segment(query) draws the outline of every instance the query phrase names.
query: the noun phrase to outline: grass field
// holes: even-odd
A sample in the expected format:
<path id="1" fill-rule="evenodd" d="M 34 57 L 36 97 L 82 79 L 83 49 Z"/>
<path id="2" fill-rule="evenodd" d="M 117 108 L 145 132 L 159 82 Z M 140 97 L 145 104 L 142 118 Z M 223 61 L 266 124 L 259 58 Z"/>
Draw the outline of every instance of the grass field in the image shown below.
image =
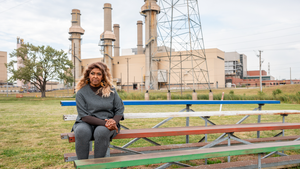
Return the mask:
<path id="1" fill-rule="evenodd" d="M 64 163 L 62 154 L 70 152 L 75 152 L 75 144 L 60 139 L 60 133 L 70 132 L 73 122 L 69 121 L 63 121 L 62 116 L 65 114 L 76 114 L 76 107 L 61 107 L 59 103 L 62 100 L 75 100 L 70 98 L 24 98 L 0 97 L 0 168 L 73 168 L 73 162 Z M 125 113 L 152 112 L 176 112 L 184 108 L 183 104 L 174 106 L 125 106 Z M 164 119 L 155 119 L 137 120 L 127 119 L 121 123 L 130 128 L 150 128 Z M 168 137 L 152 138 L 163 145 L 185 143 L 185 136 L 179 136 L 177 137 Z M 300 104 L 282 104 L 278 105 L 267 105 L 263 106 L 263 110 L 287 110 L 289 109 L 300 110 Z M 211 120 L 218 124 L 231 124 L 240 120 L 242 116 L 226 116 L 224 117 L 211 117 Z M 223 111 L 230 110 L 252 110 L 258 105 L 223 105 Z M 219 111 L 219 105 L 193 105 L 191 108 L 196 111 L 205 111 L 203 110 L 215 111 Z M 185 118 L 174 118 L 161 127 L 172 127 L 185 126 Z M 281 122 L 281 116 L 262 116 L 262 122 Z M 237 136 L 243 138 L 254 138 L 257 132 L 246 132 L 242 133 L 237 133 Z M 204 125 L 204 121 L 199 118 L 190 118 L 190 126 Z M 290 115 L 286 118 L 286 122 L 299 122 L 300 115 Z M 151 146 L 150 143 L 140 140 L 130 147 Z M 284 135 L 300 135 L 299 130 L 287 130 Z M 279 131 L 262 132 L 262 137 L 271 137 Z M 197 142 L 204 135 L 195 135 L 190 137 L 190 142 Z M 257 120 L 257 116 L 251 116 L 243 123 L 255 123 Z M 114 140 L 112 144 L 122 146 L 129 140 Z M 220 135 L 209 135 L 209 141 L 216 138 Z M 299 153 L 299 151 L 289 151 L 290 154 Z M 199 162 L 190 161 L 189 163 L 195 163 L 200 164 Z M 234 156 L 232 159 L 235 160 Z"/>
<path id="2" fill-rule="evenodd" d="M 233 91 L 235 95 L 248 96 L 250 96 L 257 95 L 260 90 L 260 88 L 259 87 L 253 88 L 247 88 L 243 87 L 245 88 L 230 88 L 212 89 L 212 91 L 214 95 L 221 95 L 223 91 L 225 94 L 229 94 L 231 90 L 232 91 Z M 296 95 L 299 91 L 300 93 L 300 84 L 294 84 L 292 85 L 282 85 L 270 87 L 264 87 L 263 89 L 263 93 L 268 96 L 272 96 L 272 92 L 277 89 L 279 89 L 282 91 L 282 95 Z M 56 90 L 48 92 L 46 92 L 46 97 L 72 97 L 74 94 L 74 90 L 72 89 L 64 90 Z M 144 96 L 145 90 L 142 92 L 139 90 L 132 91 L 128 94 L 125 89 L 124 91 L 127 95 L 132 96 L 139 96 L 136 99 L 144 99 Z M 165 99 L 166 97 L 167 90 L 160 90 L 156 91 L 152 90 L 150 92 L 149 90 L 150 99 L 152 95 L 153 96 L 165 95 Z M 42 93 L 35 92 L 37 93 L 23 93 L 24 98 L 25 97 L 40 97 Z M 197 94 L 200 95 L 208 95 L 209 91 L 210 90 L 196 90 Z M 181 95 L 181 92 L 180 90 L 172 90 L 170 95 Z M 192 94 L 192 90 L 182 90 L 182 95 L 190 94 Z M 5 97 L 8 95 L 4 92 L 0 93 L 0 97 Z M 9 93 L 8 96 L 11 97 L 15 97 L 17 93 Z M 135 98 L 129 97 L 127 98 L 123 98 L 126 99 L 133 99 Z"/>

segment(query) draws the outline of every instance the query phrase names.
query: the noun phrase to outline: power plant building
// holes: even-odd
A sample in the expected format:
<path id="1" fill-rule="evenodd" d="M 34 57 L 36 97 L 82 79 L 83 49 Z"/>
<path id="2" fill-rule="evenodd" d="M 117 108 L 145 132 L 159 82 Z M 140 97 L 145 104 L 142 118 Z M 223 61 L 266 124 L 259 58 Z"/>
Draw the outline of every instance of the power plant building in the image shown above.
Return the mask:
<path id="1" fill-rule="evenodd" d="M 114 58 L 114 72 L 113 77 L 118 79 L 122 85 L 128 85 L 133 86 L 133 84 L 143 84 L 145 80 L 144 75 L 145 77 L 145 54 L 138 54 L 136 55 L 131 55 Z M 221 87 L 225 88 L 224 64 L 224 51 L 215 48 L 213 49 L 206 49 L 206 54 L 209 74 L 210 76 L 211 87 L 216 88 Z M 171 74 L 170 83 L 172 88 L 179 88 L 181 83 L 183 87 L 191 89 L 193 80 L 190 72 L 182 70 L 182 81 L 175 75 Z M 158 63 L 158 68 L 159 72 L 158 79 L 159 79 L 158 84 L 159 88 L 166 88 L 165 84 L 168 83 L 168 60 L 159 60 Z M 196 89 L 202 89 L 200 84 L 196 84 Z M 166 55 L 166 52 L 156 53 L 159 55 Z M 191 63 L 185 63 L 187 67 L 191 67 Z M 179 55 L 182 52 L 174 52 L 174 55 L 177 54 Z M 199 83 L 207 83 L 203 81 Z M 94 59 L 89 61 L 95 61 Z M 128 58 L 128 63 L 126 62 Z M 129 80 L 129 83 L 126 82 Z"/>
<path id="2" fill-rule="evenodd" d="M 240 54 L 236 52 L 226 52 L 225 55 L 225 76 L 236 76 L 241 78 L 242 79 L 247 76 L 247 56 L 243 54 Z"/>
<path id="3" fill-rule="evenodd" d="M 0 52 L 0 73 L 1 71 L 0 76 L 0 84 L 4 84 L 5 83 L 6 85 L 7 79 L 7 69 L 5 65 L 7 62 L 7 52 L 1 51 Z"/>
<path id="4" fill-rule="evenodd" d="M 187 60 L 187 51 L 176 51 L 167 46 L 157 46 L 157 30 L 156 19 L 150 19 L 155 17 L 159 14 L 160 8 L 156 3 L 156 0 L 145 0 L 145 4 L 141 9 L 141 14 L 145 17 L 144 24 L 143 21 L 136 21 L 137 29 L 137 48 L 123 49 L 121 55 L 120 54 L 121 47 L 119 43 L 121 26 L 118 24 L 114 24 L 112 30 L 112 18 L 111 16 L 112 8 L 111 4 L 107 3 L 104 4 L 104 31 L 101 33 L 99 46 L 101 46 L 101 51 L 103 55 L 103 58 L 81 59 L 80 42 L 76 48 L 79 53 L 75 54 L 81 65 L 75 65 L 75 70 L 80 69 L 82 74 L 76 73 L 76 81 L 78 81 L 82 75 L 83 70 L 86 69 L 89 64 L 99 61 L 106 63 L 110 69 L 113 77 L 114 83 L 118 88 L 133 89 L 143 89 L 147 90 L 152 89 L 167 89 L 170 83 L 170 89 L 186 88 L 184 89 L 208 89 L 203 87 L 203 84 L 209 84 L 211 88 L 225 88 L 225 71 L 224 73 L 225 52 L 216 48 L 210 49 L 198 49 L 201 50 L 205 50 L 206 55 L 206 59 L 209 75 L 209 82 L 205 80 L 199 80 L 201 77 L 196 81 L 194 79 L 193 73 L 190 68 L 198 64 L 196 61 L 182 62 L 180 66 L 185 67 L 184 69 L 177 70 L 175 74 L 170 67 L 170 61 L 167 57 L 171 50 L 177 61 L 180 59 Z M 77 39 L 79 40 L 84 31 L 80 26 L 80 22 L 78 19 L 80 15 L 80 11 L 77 9 L 72 9 L 72 26 L 69 32 L 71 35 L 70 40 L 74 40 L 73 35 L 77 33 Z M 74 13 L 77 13 L 77 23 L 74 19 Z M 77 27 L 76 31 L 72 31 L 74 26 Z M 143 36 L 143 25 L 144 27 L 144 39 Z M 72 55 L 72 60 L 74 60 L 73 54 Z M 72 47 L 72 53 L 73 53 L 73 45 Z"/>

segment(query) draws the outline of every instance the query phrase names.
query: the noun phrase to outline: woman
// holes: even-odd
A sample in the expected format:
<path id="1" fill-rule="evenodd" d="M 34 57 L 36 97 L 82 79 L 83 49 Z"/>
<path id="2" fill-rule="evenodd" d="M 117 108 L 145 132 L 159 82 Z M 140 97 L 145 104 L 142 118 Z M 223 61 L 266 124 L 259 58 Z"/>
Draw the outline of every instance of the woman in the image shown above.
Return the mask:
<path id="1" fill-rule="evenodd" d="M 123 119 L 124 105 L 112 84 L 112 77 L 109 68 L 104 63 L 100 62 L 96 62 L 88 66 L 87 70 L 85 71 L 83 76 L 78 83 L 76 89 L 77 92 L 76 97 L 76 101 L 78 116 L 74 125 L 73 128 L 75 135 L 76 141 L 75 146 L 78 159 L 88 159 L 89 151 L 89 141 L 94 138 L 94 157 L 97 158 L 104 157 L 109 146 L 109 142 L 112 138 L 116 136 L 120 129 L 119 121 Z"/>

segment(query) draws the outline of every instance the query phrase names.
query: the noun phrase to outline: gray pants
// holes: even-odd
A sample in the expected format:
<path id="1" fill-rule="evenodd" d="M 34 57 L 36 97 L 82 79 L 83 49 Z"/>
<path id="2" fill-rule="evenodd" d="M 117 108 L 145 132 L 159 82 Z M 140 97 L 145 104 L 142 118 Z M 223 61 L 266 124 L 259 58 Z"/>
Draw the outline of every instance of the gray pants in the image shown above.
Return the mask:
<path id="1" fill-rule="evenodd" d="M 74 130 L 76 142 L 75 141 L 75 146 L 76 152 L 78 159 L 88 159 L 89 153 L 89 141 L 94 138 L 94 158 L 98 158 L 105 157 L 111 138 L 115 137 L 117 134 L 115 130 L 111 131 L 109 130 L 104 126 L 93 126 L 83 122 L 81 123 L 77 123 Z"/>

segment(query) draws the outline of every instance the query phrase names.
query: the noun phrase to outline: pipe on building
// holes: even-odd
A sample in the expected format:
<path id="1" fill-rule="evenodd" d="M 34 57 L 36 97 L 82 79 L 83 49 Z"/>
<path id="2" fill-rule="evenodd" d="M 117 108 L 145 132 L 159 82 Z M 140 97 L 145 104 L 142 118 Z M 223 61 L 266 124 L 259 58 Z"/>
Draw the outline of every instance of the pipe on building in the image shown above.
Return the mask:
<path id="1" fill-rule="evenodd" d="M 143 54 L 143 33 L 142 29 L 143 25 L 143 22 L 139 20 L 138 22 L 137 20 L 137 54 Z"/>
<path id="2" fill-rule="evenodd" d="M 119 28 L 120 28 L 119 24 L 115 24 L 113 25 L 115 37 L 116 38 L 114 44 L 114 56 L 117 57 L 115 56 L 120 56 L 120 52 L 119 39 Z"/>

